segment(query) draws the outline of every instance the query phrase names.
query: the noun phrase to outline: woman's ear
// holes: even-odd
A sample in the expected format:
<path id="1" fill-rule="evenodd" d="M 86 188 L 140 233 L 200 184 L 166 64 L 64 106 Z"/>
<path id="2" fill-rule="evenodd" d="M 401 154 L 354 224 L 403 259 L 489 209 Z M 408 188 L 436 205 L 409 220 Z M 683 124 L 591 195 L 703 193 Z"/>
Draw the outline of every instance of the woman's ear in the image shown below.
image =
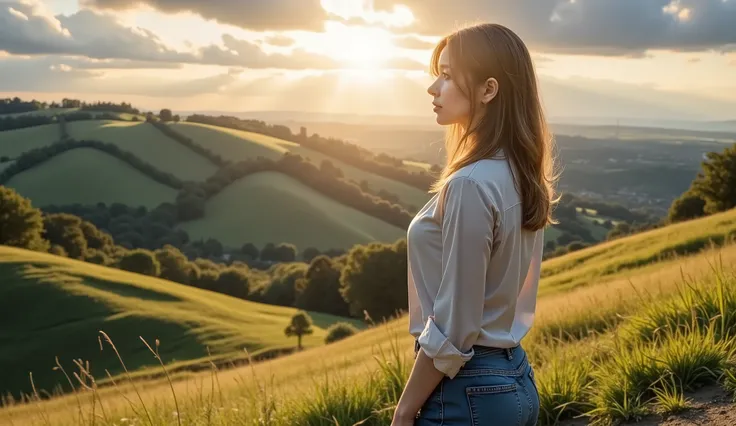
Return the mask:
<path id="1" fill-rule="evenodd" d="M 492 101 L 496 96 L 498 92 L 499 87 L 498 82 L 495 78 L 491 77 L 486 80 L 482 88 L 481 101 L 485 106 Z"/>

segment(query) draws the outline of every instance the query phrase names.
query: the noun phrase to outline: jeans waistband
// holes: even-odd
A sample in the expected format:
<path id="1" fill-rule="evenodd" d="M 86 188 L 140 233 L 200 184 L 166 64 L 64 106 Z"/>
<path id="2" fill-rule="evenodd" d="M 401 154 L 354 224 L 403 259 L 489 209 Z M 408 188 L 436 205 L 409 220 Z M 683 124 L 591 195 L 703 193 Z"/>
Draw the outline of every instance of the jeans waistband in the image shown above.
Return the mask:
<path id="1" fill-rule="evenodd" d="M 494 354 L 498 354 L 503 353 L 509 361 L 514 359 L 514 354 L 519 351 L 522 345 L 518 345 L 511 348 L 498 348 L 478 345 L 474 345 L 473 348 L 474 352 L 474 356 L 486 356 Z M 414 346 L 414 352 L 416 358 L 418 352 L 421 347 L 417 339 L 415 339 Z"/>

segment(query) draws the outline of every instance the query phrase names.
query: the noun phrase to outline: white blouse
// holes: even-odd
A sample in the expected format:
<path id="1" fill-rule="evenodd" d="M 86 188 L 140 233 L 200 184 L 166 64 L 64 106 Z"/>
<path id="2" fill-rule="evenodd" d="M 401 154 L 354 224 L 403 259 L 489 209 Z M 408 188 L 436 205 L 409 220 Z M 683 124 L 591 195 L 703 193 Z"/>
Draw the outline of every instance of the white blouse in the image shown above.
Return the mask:
<path id="1" fill-rule="evenodd" d="M 436 368 L 452 378 L 474 354 L 473 345 L 501 348 L 514 348 L 528 332 L 534 319 L 543 247 L 543 230 L 532 232 L 522 229 L 522 213 L 521 198 L 514 186 L 511 167 L 507 159 L 483 159 L 453 173 L 439 193 L 435 194 L 417 214 L 410 224 L 407 232 L 409 329 L 423 350 L 432 359 Z"/>

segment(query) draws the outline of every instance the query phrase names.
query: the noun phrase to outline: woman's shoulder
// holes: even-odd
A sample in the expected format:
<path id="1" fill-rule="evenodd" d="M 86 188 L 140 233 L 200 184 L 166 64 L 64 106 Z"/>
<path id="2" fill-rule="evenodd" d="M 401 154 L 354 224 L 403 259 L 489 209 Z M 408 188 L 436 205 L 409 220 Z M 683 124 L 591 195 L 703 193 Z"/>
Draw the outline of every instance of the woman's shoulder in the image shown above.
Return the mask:
<path id="1" fill-rule="evenodd" d="M 508 180 L 512 180 L 511 168 L 507 158 L 495 158 L 479 159 L 460 168 L 447 177 L 447 183 L 456 180 L 470 180 L 482 185 L 503 183 Z"/>
<path id="2" fill-rule="evenodd" d="M 520 198 L 514 183 L 511 166 L 507 159 L 503 158 L 490 158 L 488 159 L 481 159 L 464 166 L 448 176 L 446 183 L 446 187 L 449 191 L 450 188 L 471 185 L 499 210 L 503 210 L 519 202 Z"/>

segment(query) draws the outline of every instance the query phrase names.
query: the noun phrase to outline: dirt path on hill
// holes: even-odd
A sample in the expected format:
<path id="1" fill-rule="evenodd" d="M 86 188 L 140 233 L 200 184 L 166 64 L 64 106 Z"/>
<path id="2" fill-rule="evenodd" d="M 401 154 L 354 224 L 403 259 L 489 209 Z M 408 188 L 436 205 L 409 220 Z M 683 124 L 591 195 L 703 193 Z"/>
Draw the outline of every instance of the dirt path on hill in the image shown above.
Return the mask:
<path id="1" fill-rule="evenodd" d="M 736 426 L 736 405 L 720 387 L 712 387 L 704 388 L 693 394 L 686 394 L 686 398 L 690 400 L 692 408 L 682 413 L 664 418 L 660 416 L 649 416 L 637 422 L 627 422 L 622 424 L 629 426 L 730 426 Z M 560 423 L 560 426 L 582 426 L 590 424 L 585 420 L 571 420 Z"/>

